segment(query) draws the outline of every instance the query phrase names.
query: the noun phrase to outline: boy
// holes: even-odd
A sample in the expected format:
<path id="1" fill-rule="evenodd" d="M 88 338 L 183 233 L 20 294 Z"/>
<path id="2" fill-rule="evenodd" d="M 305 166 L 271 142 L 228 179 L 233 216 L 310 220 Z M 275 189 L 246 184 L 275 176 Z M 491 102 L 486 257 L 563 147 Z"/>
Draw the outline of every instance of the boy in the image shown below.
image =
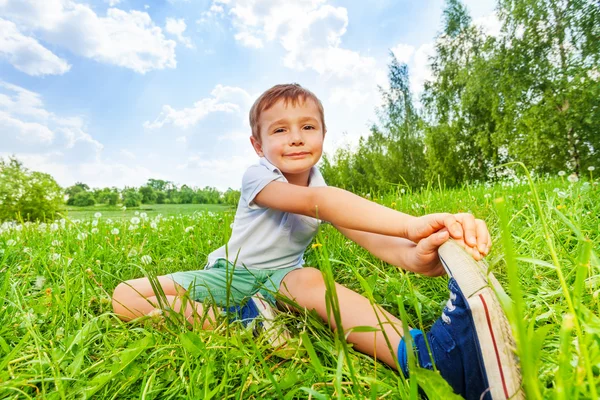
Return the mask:
<path id="1" fill-rule="evenodd" d="M 330 222 L 346 236 L 386 262 L 411 271 L 431 276 L 450 274 L 450 298 L 442 316 L 426 335 L 415 329 L 411 331 L 419 364 L 426 368 L 433 368 L 425 340 L 428 340 L 436 367 L 457 393 L 471 399 L 519 397 L 520 376 L 517 363 L 511 352 L 512 340 L 505 316 L 487 281 L 484 269 L 474 259 L 479 260 L 489 252 L 491 239 L 485 223 L 469 214 L 432 214 L 417 218 L 384 207 L 343 190 L 327 186 L 315 165 L 320 159 L 326 131 L 322 104 L 313 93 L 296 84 L 274 86 L 257 99 L 250 112 L 251 143 L 261 160 L 244 173 L 241 194 L 229 243 L 210 254 L 205 270 L 184 272 L 157 277 L 172 310 L 181 311 L 191 323 L 203 312 L 202 302 L 210 298 L 218 305 L 245 304 L 241 313 L 246 315 L 264 304 L 247 299 L 259 292 L 274 305 L 274 293 L 287 297 L 300 307 L 315 311 L 335 330 L 335 321 L 327 314 L 325 286 L 320 270 L 303 266 L 303 253 L 316 234 L 320 219 Z M 378 332 L 353 332 L 347 337 L 357 350 L 378 358 L 408 376 L 407 357 L 401 321 L 381 308 L 372 306 L 368 299 L 336 283 L 342 325 L 345 330 L 358 326 L 373 326 Z M 158 301 L 148 279 L 142 278 L 121 283 L 114 291 L 113 309 L 125 321 L 157 311 Z M 212 308 L 202 327 L 209 330 L 216 317 Z M 181 310 L 186 289 L 193 302 Z M 385 340 L 383 330 L 391 343 L 392 351 Z M 447 241 L 451 236 L 456 242 Z"/>

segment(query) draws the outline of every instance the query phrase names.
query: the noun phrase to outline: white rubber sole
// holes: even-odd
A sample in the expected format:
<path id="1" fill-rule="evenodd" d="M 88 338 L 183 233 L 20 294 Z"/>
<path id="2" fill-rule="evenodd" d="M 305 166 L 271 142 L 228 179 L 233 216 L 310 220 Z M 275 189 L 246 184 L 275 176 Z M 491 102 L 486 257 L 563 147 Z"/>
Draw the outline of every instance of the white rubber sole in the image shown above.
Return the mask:
<path id="1" fill-rule="evenodd" d="M 504 293 L 502 287 L 483 262 L 477 262 L 455 241 L 449 240 L 440 247 L 438 252 L 443 265 L 448 275 L 455 279 L 467 301 L 471 310 L 488 379 L 490 393 L 493 399 L 525 399 L 521 384 L 521 376 L 518 358 L 515 353 L 516 347 L 509 323 L 495 292 Z"/>
<path id="2" fill-rule="evenodd" d="M 294 351 L 288 345 L 292 336 L 283 323 L 275 323 L 276 310 L 268 303 L 260 293 L 256 293 L 252 298 L 258 310 L 262 324 L 264 333 L 271 345 L 273 346 L 275 354 L 283 358 L 289 358 Z"/>

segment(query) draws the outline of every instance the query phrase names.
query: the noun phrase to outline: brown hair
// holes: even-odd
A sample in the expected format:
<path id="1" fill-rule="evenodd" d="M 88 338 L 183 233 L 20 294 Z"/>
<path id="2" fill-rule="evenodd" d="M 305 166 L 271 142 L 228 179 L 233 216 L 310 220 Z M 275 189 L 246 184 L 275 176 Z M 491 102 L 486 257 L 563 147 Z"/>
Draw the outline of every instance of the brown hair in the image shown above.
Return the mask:
<path id="1" fill-rule="evenodd" d="M 296 106 L 300 101 L 305 102 L 309 99 L 315 102 L 319 111 L 324 133 L 326 129 L 324 118 L 324 110 L 321 101 L 317 98 L 315 94 L 296 83 L 284 84 L 275 85 L 266 91 L 256 100 L 251 108 L 249 115 L 249 120 L 252 132 L 252 136 L 260 142 L 260 133 L 259 118 L 261 113 L 276 104 L 279 100 L 283 100 L 286 105 L 291 102 L 292 106 Z"/>

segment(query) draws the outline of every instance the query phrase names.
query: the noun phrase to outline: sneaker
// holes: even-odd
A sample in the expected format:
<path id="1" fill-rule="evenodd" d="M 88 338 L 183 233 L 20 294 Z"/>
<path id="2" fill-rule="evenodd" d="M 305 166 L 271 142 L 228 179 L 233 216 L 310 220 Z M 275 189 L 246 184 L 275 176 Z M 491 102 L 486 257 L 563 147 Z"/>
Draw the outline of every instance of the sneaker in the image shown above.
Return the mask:
<path id="1" fill-rule="evenodd" d="M 284 324 L 275 321 L 276 313 L 276 309 L 258 292 L 248 300 L 243 306 L 232 306 L 227 311 L 233 314 L 232 321 L 237 320 L 241 322 L 245 327 L 255 320 L 257 322 L 254 326 L 254 331 L 255 335 L 260 334 L 257 328 L 261 327 L 265 336 L 274 349 L 276 354 L 287 359 L 290 350 L 287 346 L 291 339 L 290 333 Z"/>
<path id="2" fill-rule="evenodd" d="M 427 336 L 437 368 L 457 393 L 468 399 L 524 399 L 524 394 L 521 388 L 521 378 L 519 361 L 515 353 L 516 347 L 509 323 L 498 299 L 495 293 L 504 293 L 501 285 L 488 270 L 484 262 L 477 262 L 455 241 L 449 240 L 440 247 L 438 252 L 442 263 L 450 278 L 449 283 L 450 297 L 440 319 L 433 325 Z M 423 350 L 416 341 L 417 348 Z"/>

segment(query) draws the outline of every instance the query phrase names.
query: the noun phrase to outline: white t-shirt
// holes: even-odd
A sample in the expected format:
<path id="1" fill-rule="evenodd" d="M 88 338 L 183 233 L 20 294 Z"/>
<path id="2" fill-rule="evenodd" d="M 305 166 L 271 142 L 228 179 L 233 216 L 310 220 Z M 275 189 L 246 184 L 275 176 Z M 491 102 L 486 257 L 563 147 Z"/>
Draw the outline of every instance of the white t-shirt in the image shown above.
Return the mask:
<path id="1" fill-rule="evenodd" d="M 262 157 L 259 163 L 248 168 L 243 177 L 241 195 L 235 217 L 231 236 L 227 245 L 220 248 L 209 254 L 207 268 L 213 265 L 219 259 L 226 259 L 237 266 L 244 266 L 257 269 L 279 269 L 304 265 L 303 257 L 305 249 L 309 245 L 316 234 L 320 221 L 314 218 L 259 206 L 254 201 L 257 194 L 268 184 L 273 181 L 287 182 L 287 180 L 277 167 L 271 164 L 266 158 Z M 327 186 L 317 167 L 311 168 L 309 180 L 309 186 Z"/>

